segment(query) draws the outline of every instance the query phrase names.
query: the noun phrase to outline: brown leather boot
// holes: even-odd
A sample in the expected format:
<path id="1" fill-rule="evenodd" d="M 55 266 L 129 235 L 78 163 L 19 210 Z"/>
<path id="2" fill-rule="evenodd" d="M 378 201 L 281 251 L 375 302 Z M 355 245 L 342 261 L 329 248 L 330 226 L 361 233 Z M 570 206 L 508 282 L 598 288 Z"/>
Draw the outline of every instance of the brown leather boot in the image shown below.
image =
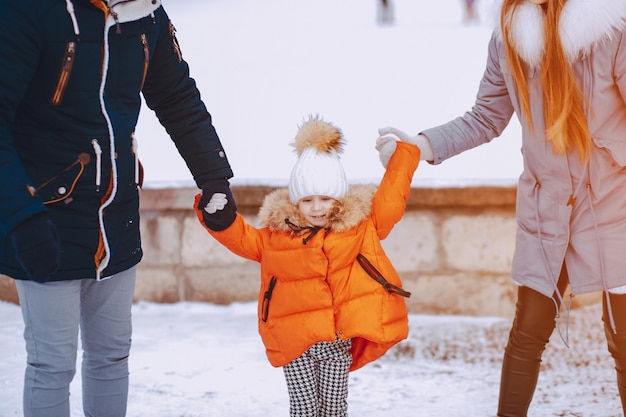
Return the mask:
<path id="1" fill-rule="evenodd" d="M 526 417 L 536 386 L 540 367 L 540 362 L 517 359 L 505 352 L 503 360 L 500 388 L 498 412 L 497 416 L 502 417 Z"/>
<path id="2" fill-rule="evenodd" d="M 606 292 L 603 298 L 603 320 L 608 349 L 615 362 L 615 366 L 617 379 L 617 385 L 623 409 L 626 413 L 626 323 L 624 319 L 626 316 L 626 294 L 609 294 L 610 300 L 611 313 L 616 327 L 617 333 L 612 328 L 607 305 Z"/>
<path id="3" fill-rule="evenodd" d="M 540 369 L 541 358 L 544 350 L 555 327 L 556 306 L 553 300 L 531 289 L 521 286 L 518 290 L 518 295 L 515 318 L 513 322 L 503 360 L 497 417 L 526 417 L 535 390 Z"/>

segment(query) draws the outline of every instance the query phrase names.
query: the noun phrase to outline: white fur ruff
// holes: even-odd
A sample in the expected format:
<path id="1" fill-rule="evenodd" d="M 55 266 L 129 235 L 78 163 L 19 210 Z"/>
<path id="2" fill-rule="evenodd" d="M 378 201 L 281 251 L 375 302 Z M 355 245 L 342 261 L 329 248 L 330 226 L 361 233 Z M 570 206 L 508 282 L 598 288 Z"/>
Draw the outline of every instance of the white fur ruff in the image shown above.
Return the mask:
<path id="1" fill-rule="evenodd" d="M 568 0 L 564 7 L 559 24 L 559 30 L 562 44 L 569 61 L 572 62 L 579 58 L 588 54 L 594 47 L 611 38 L 618 32 L 626 29 L 626 0 Z M 510 17 L 511 29 L 511 42 L 520 56 L 525 62 L 534 67 L 538 67 L 545 50 L 543 13 L 541 7 L 529 2 L 525 2 L 517 8 L 515 14 Z"/>

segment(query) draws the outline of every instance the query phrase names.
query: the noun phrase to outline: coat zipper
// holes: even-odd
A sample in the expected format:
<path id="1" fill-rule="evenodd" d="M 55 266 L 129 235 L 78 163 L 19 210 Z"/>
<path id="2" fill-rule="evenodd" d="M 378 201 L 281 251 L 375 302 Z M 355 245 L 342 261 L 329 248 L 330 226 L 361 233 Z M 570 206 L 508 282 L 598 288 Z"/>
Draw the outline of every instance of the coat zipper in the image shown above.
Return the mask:
<path id="1" fill-rule="evenodd" d="M 71 72 L 74 61 L 76 49 L 76 42 L 71 41 L 67 43 L 65 53 L 64 53 L 62 65 L 57 84 L 55 91 L 52 97 L 51 103 L 56 106 L 60 104 L 67 86 Z"/>
<path id="2" fill-rule="evenodd" d="M 146 79 L 149 64 L 150 56 L 150 50 L 146 35 L 141 33 L 140 37 L 140 41 L 142 45 L 143 49 L 144 59 L 142 80 L 140 86 L 140 91 L 142 90 Z"/>
<path id="3" fill-rule="evenodd" d="M 182 54 L 177 40 L 175 35 L 176 33 L 176 29 L 170 20 L 169 25 L 169 29 L 170 35 L 172 39 L 172 45 L 175 53 L 177 54 L 179 63 L 182 62 Z"/>
<path id="4" fill-rule="evenodd" d="M 263 322 L 267 322 L 269 311 L 270 302 L 275 286 L 277 280 L 276 277 L 272 277 L 269 283 L 268 289 L 265 292 L 263 298 L 261 310 L 261 319 Z"/>
<path id="5" fill-rule="evenodd" d="M 388 282 L 384 277 L 365 256 L 359 253 L 357 256 L 357 261 L 359 264 L 371 278 L 378 282 L 388 293 L 393 294 L 399 295 L 403 297 L 410 297 L 411 293 L 393 284 Z"/>

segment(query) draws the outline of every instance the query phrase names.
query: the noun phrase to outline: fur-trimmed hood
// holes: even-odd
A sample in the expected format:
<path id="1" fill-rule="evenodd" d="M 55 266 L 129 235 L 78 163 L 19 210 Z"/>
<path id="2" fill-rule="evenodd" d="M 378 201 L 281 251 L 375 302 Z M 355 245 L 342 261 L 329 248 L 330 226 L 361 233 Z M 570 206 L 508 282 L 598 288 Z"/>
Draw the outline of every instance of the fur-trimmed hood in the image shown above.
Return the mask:
<path id="1" fill-rule="evenodd" d="M 337 232 L 342 232 L 355 227 L 370 215 L 373 196 L 376 190 L 376 186 L 370 185 L 353 185 L 343 197 L 337 201 L 330 215 L 328 229 Z M 297 207 L 290 201 L 288 191 L 285 187 L 274 191 L 267 195 L 259 211 L 259 220 L 262 225 L 267 227 L 272 231 L 295 232 L 285 220 L 303 229 L 301 233 L 307 232 L 309 226 Z"/>
<path id="2" fill-rule="evenodd" d="M 568 0 L 564 7 L 559 24 L 559 31 L 564 50 L 570 62 L 588 54 L 595 46 L 613 37 L 616 33 L 626 29 L 626 0 Z M 538 67 L 545 50 L 543 23 L 543 13 L 541 7 L 527 1 L 520 5 L 511 17 L 511 40 L 514 47 L 522 59 L 531 66 Z M 500 37 L 502 30 L 498 30 Z"/>

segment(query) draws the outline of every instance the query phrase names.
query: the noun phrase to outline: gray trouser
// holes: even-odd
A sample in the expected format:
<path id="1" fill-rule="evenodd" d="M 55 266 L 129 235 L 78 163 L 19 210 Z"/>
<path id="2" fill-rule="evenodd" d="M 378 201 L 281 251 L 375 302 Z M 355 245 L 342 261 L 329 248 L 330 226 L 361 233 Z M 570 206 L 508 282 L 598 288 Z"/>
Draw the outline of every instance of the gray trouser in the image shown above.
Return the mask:
<path id="1" fill-rule="evenodd" d="M 76 372 L 79 326 L 83 353 L 82 366 L 83 409 L 86 417 L 125 417 L 128 391 L 128 359 L 131 343 L 131 310 L 135 284 L 136 268 L 132 267 L 105 280 L 86 279 L 45 283 L 15 280 L 25 327 L 24 336 L 26 344 L 27 358 L 23 395 L 24 417 L 70 417 L 69 386 Z"/>
<path id="2" fill-rule="evenodd" d="M 314 345 L 293 361 L 283 367 L 286 379 L 290 401 L 290 417 L 347 417 L 348 374 L 352 359 L 350 351 L 351 347 L 351 339 L 332 342 L 321 342 Z"/>

